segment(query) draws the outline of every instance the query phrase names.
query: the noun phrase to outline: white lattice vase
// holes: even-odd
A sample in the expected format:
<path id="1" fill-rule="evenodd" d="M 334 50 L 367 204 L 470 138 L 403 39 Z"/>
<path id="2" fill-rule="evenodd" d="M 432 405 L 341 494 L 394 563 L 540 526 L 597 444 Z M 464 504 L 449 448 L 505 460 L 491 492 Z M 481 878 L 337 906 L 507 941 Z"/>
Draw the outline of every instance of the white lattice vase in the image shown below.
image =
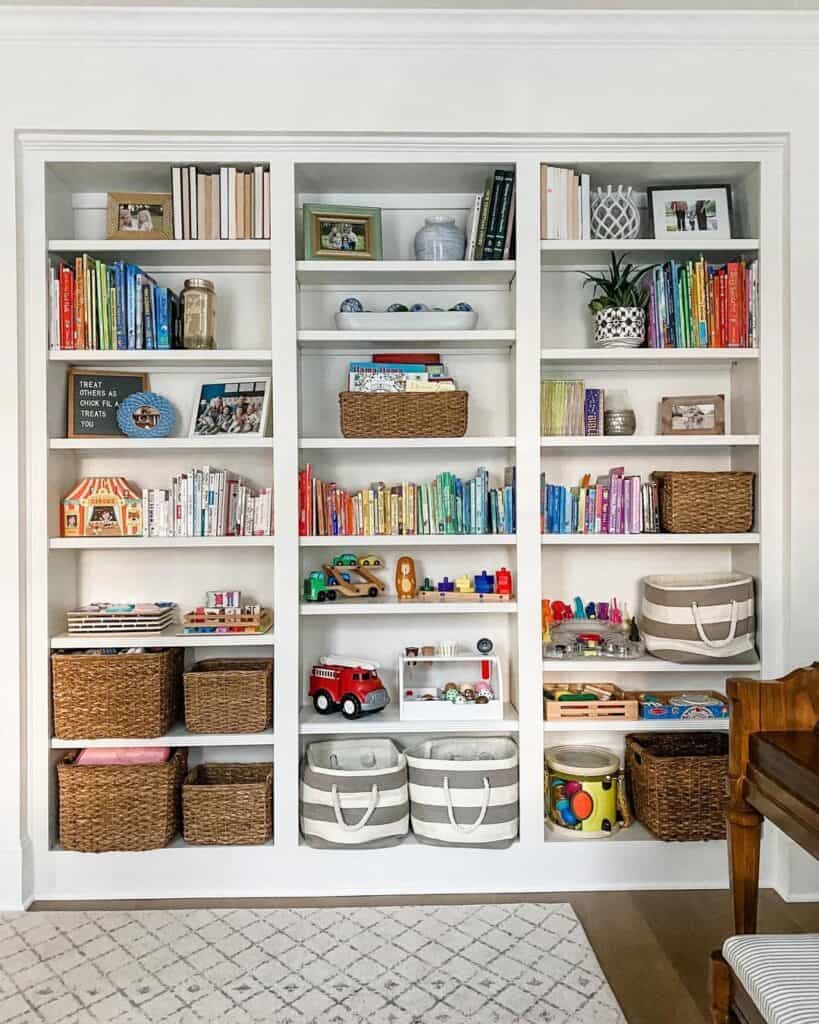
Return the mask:
<path id="1" fill-rule="evenodd" d="M 630 187 L 624 190 L 621 184 L 615 191 L 610 184 L 605 192 L 600 186 L 592 197 L 591 206 L 591 233 L 593 239 L 632 239 L 638 237 L 640 230 L 640 213 Z"/>
<path id="2" fill-rule="evenodd" d="M 595 315 L 595 344 L 600 347 L 639 347 L 644 342 L 646 321 L 645 311 L 639 307 L 611 307 L 598 311 Z"/>

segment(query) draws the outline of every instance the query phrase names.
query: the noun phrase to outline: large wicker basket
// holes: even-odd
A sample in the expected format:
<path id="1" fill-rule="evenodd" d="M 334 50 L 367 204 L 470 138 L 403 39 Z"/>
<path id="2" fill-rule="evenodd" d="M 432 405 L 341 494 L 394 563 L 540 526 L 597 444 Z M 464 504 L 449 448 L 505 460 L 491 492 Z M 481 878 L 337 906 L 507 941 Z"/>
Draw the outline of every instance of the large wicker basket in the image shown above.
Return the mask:
<path id="1" fill-rule="evenodd" d="M 188 773 L 183 786 L 183 832 L 186 842 L 205 845 L 262 844 L 272 837 L 272 765 L 261 763 L 214 764 L 199 765 Z"/>
<path id="2" fill-rule="evenodd" d="M 719 471 L 715 472 L 665 472 L 652 474 L 659 483 L 662 529 L 670 533 L 739 533 L 750 531 L 753 524 L 753 500 L 754 472 Z"/>
<path id="3" fill-rule="evenodd" d="M 184 676 L 184 710 L 185 724 L 189 731 L 197 733 L 227 733 L 260 732 L 270 727 L 272 720 L 272 695 L 273 659 L 206 659 L 195 664 Z"/>
<path id="4" fill-rule="evenodd" d="M 169 649 L 136 654 L 89 655 L 78 653 L 52 654 L 52 688 L 54 735 L 59 739 L 122 738 L 151 738 L 165 734 L 176 717 L 183 663 L 183 650 Z"/>
<path id="5" fill-rule="evenodd" d="M 343 392 L 339 394 L 341 434 L 346 438 L 431 437 L 460 437 L 465 435 L 468 422 L 468 393 L 463 391 L 424 393 L 373 393 Z"/>
<path id="6" fill-rule="evenodd" d="M 728 734 L 724 732 L 703 732 L 694 734 L 662 733 L 651 735 L 629 735 L 626 739 L 626 769 L 629 788 L 636 818 L 662 841 L 695 841 L 726 838 L 725 810 L 728 761 Z"/>
<path id="7" fill-rule="evenodd" d="M 82 852 L 141 851 L 165 847 L 179 830 L 181 788 L 188 760 L 184 750 L 176 750 L 165 763 L 106 766 L 79 766 L 75 764 L 76 751 L 66 755 L 57 766 L 59 793 L 59 840 L 63 849 Z"/>

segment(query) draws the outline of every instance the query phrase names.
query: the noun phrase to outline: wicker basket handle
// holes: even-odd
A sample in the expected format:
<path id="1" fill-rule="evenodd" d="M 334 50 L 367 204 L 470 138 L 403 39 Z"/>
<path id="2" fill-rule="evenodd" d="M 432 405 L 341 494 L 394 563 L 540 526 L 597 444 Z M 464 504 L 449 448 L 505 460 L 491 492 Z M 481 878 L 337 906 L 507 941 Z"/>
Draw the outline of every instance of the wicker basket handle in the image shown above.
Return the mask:
<path id="1" fill-rule="evenodd" d="M 731 600 L 731 623 L 728 635 L 722 640 L 712 640 L 706 635 L 700 619 L 699 609 L 697 603 L 693 602 L 691 606 L 693 616 L 698 635 L 704 644 L 710 648 L 715 649 L 719 649 L 727 647 L 734 641 L 738 622 L 738 602 Z"/>
<path id="2" fill-rule="evenodd" d="M 351 825 L 344 821 L 340 801 L 340 797 L 337 785 L 332 785 L 331 795 L 334 812 L 337 824 L 346 831 L 350 832 L 354 832 L 359 830 L 366 826 L 375 810 L 378 802 L 379 793 L 377 784 L 373 784 L 370 792 L 370 796 L 367 807 L 364 814 L 358 822 Z"/>
<path id="3" fill-rule="evenodd" d="M 479 827 L 483 822 L 488 809 L 490 797 L 490 783 L 488 777 L 483 778 L 484 791 L 482 804 L 480 812 L 474 823 L 470 825 L 461 825 L 456 822 L 454 815 L 454 811 L 449 786 L 449 778 L 445 775 L 443 785 L 449 821 L 452 826 L 458 831 L 462 833 L 469 834 Z"/>

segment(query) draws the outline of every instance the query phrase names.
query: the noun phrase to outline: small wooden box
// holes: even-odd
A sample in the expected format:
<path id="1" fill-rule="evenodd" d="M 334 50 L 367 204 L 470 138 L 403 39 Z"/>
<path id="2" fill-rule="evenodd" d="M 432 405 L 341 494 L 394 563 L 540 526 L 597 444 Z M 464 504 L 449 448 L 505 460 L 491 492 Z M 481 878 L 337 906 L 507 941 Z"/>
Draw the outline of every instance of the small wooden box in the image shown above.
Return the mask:
<path id="1" fill-rule="evenodd" d="M 618 720 L 635 721 L 639 719 L 639 705 L 636 694 L 627 694 L 613 684 L 549 683 L 543 685 L 544 699 L 544 720 L 549 721 L 563 721 L 580 719 L 599 720 L 614 719 Z M 547 699 L 546 694 L 567 691 L 578 693 L 585 691 L 591 686 L 612 694 L 609 700 L 583 701 L 563 701 Z"/>

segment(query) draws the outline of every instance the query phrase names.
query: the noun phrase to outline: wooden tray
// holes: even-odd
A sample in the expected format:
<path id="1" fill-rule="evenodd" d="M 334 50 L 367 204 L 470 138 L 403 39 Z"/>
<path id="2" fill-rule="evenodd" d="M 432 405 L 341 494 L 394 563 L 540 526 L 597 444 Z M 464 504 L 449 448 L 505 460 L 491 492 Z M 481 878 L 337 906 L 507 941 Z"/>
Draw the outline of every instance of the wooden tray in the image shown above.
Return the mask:
<path id="1" fill-rule="evenodd" d="M 507 602 L 514 600 L 514 595 L 503 594 L 462 593 L 455 591 L 447 592 L 429 591 L 417 592 L 415 600 L 426 602 L 438 603 L 475 601 L 488 603 L 497 602 Z"/>
<path id="2" fill-rule="evenodd" d="M 543 685 L 544 699 L 544 717 L 546 721 L 563 721 L 580 719 L 599 720 L 613 719 L 631 721 L 637 721 L 639 717 L 639 704 L 636 694 L 627 694 L 613 684 L 587 683 L 549 683 Z M 613 694 L 611 700 L 585 701 L 559 701 L 546 699 L 546 693 L 559 691 L 584 692 L 590 685 Z"/>
<path id="3" fill-rule="evenodd" d="M 234 613 L 223 610 L 211 612 L 200 611 L 187 613 L 183 618 L 183 634 L 216 632 L 225 633 L 266 633 L 272 626 L 272 615 L 269 609 L 263 608 L 257 613 L 238 612 Z"/>

